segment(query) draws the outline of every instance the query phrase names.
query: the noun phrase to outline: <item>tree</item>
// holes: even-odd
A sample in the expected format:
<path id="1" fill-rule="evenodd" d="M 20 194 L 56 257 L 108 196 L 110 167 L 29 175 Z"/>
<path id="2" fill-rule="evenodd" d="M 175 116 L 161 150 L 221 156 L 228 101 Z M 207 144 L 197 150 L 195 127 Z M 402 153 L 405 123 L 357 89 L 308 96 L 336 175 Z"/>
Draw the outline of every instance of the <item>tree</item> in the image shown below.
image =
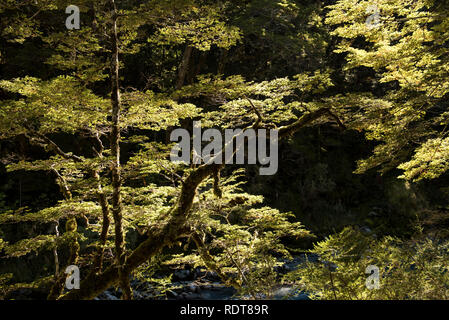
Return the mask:
<path id="1" fill-rule="evenodd" d="M 447 3 L 436 1 L 375 1 L 374 10 L 380 16 L 378 25 L 368 23 L 374 5 L 368 1 L 340 1 L 329 7 L 326 23 L 333 27 L 332 33 L 340 39 L 337 52 L 346 54 L 347 63 L 345 68 L 349 73 L 351 69 L 364 67 L 372 69 L 375 73 L 375 82 L 384 87 L 382 95 L 377 97 L 367 94 L 348 94 L 344 103 L 351 107 L 347 109 L 355 128 L 366 130 L 368 139 L 380 141 L 371 157 L 360 162 L 358 172 L 363 172 L 371 168 L 379 168 L 383 172 L 397 167 L 405 172 L 401 177 L 411 180 L 430 179 L 438 177 L 447 170 L 447 106 L 445 100 L 449 91 L 446 80 L 448 75 L 447 40 Z"/>
<path id="2" fill-rule="evenodd" d="M 28 76 L 0 81 L 0 86 L 7 96 L 0 104 L 1 139 L 8 139 L 23 135 L 32 143 L 45 149 L 50 154 L 46 159 L 10 161 L 8 170 L 36 170 L 53 172 L 64 199 L 55 205 L 35 212 L 23 208 L 1 214 L 0 223 L 6 224 L 27 222 L 53 224 L 55 232 L 10 244 L 1 242 L 7 256 L 16 257 L 52 249 L 55 259 L 55 275 L 48 274 L 28 287 L 50 281 L 49 299 L 92 299 L 112 285 L 120 285 L 125 299 L 132 299 L 129 278 L 139 267 L 159 255 L 165 247 L 175 245 L 181 238 L 194 243 L 197 255 L 176 258 L 193 260 L 216 272 L 223 280 L 255 298 L 259 297 L 263 286 L 252 284 L 262 273 L 268 281 L 277 262 L 275 254 L 289 255 L 281 240 L 285 236 L 301 237 L 310 235 L 299 222 L 290 222 L 289 214 L 262 205 L 263 198 L 245 193 L 240 189 L 239 172 L 235 172 L 224 178 L 220 177 L 224 164 L 205 164 L 195 167 L 169 161 L 170 146 L 153 139 L 151 134 L 180 124 L 183 119 L 201 119 L 206 127 L 278 128 L 280 138 L 286 138 L 317 119 L 326 117 L 344 127 L 334 112 L 321 99 L 313 100 L 312 93 L 319 94 L 332 85 L 326 69 L 298 75 L 293 79 L 283 78 L 260 82 L 247 81 L 240 76 L 203 75 L 190 85 L 184 85 L 193 49 L 206 52 L 215 47 L 228 48 L 236 44 L 241 36 L 237 27 L 227 24 L 221 4 L 183 0 L 168 3 L 164 1 L 86 1 L 79 3 L 82 14 L 82 29 L 67 31 L 35 18 L 41 14 L 50 15 L 63 12 L 69 2 L 28 2 L 26 8 L 7 1 L 1 12 L 13 13 L 19 18 L 8 21 L 14 27 L 4 36 L 9 41 L 38 41 L 52 53 L 46 61 L 56 75 L 44 79 Z M 141 52 L 146 46 L 168 48 L 185 47 L 172 88 L 157 91 L 123 88 L 120 72 L 121 65 Z M 65 274 L 59 270 L 74 263 L 83 269 L 80 289 L 64 292 Z M 81 153 L 66 150 L 55 140 L 59 134 L 69 134 L 84 139 L 90 149 Z M 134 249 L 126 246 L 126 233 L 138 232 L 145 238 Z M 125 143 L 137 145 L 137 151 L 124 162 L 119 147 Z M 204 99 L 215 102 L 220 111 L 202 109 L 193 103 Z M 58 252 L 69 250 L 69 257 L 61 269 Z M 105 250 L 115 248 L 113 259 L 106 257 Z M 148 28 L 155 28 L 150 37 L 147 33 Z M 57 229 L 64 220 L 65 230 Z M 86 230 L 96 234 L 94 241 Z M 234 222 L 228 219 L 231 214 L 235 216 Z M 210 254 L 211 248 L 220 254 Z"/>
<path id="3" fill-rule="evenodd" d="M 345 124 L 350 128 L 366 132 L 366 138 L 377 142 L 372 155 L 358 163 L 357 173 L 363 173 L 374 168 L 383 173 L 396 169 L 402 170 L 400 177 L 410 182 L 437 178 L 444 175 L 448 168 L 447 134 L 448 60 L 447 54 L 448 32 L 447 3 L 438 1 L 379 1 L 341 0 L 328 7 L 326 23 L 331 27 L 331 33 L 338 38 L 337 53 L 345 57 L 344 71 L 347 78 L 354 77 L 358 69 L 368 69 L 373 77 L 371 90 L 377 95 L 370 92 L 351 92 L 334 98 L 333 103 L 345 117 Z M 286 278 L 295 282 L 303 289 L 322 299 L 447 299 L 447 271 L 444 266 L 447 260 L 447 241 L 444 235 L 439 236 L 423 233 L 422 224 L 419 220 L 411 239 L 385 236 L 378 239 L 373 235 L 350 227 L 315 244 L 311 252 L 319 257 L 318 263 L 307 263 Z M 376 266 L 381 286 L 372 291 L 367 285 L 367 266 Z"/>

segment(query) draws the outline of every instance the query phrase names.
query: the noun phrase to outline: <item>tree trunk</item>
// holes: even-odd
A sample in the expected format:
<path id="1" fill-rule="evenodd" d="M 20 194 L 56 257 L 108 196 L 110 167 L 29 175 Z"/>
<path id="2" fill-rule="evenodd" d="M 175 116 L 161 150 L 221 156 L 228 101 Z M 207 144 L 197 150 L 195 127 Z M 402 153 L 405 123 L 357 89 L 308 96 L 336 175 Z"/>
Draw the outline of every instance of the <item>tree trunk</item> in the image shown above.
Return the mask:
<path id="1" fill-rule="evenodd" d="M 184 85 L 188 70 L 189 70 L 189 65 L 193 50 L 193 47 L 187 44 L 179 67 L 177 80 L 175 88 L 179 89 Z"/>
<path id="2" fill-rule="evenodd" d="M 110 0 L 112 15 L 112 36 L 111 79 L 111 93 L 112 115 L 112 124 L 110 140 L 111 148 L 111 154 L 113 158 L 112 171 L 112 185 L 113 189 L 112 196 L 112 211 L 115 227 L 115 242 L 116 260 L 119 276 L 119 284 L 122 290 L 124 300 L 132 299 L 132 292 L 129 281 L 129 275 L 123 269 L 126 260 L 122 221 L 121 183 L 120 148 L 120 115 L 121 103 L 119 85 L 119 53 L 117 27 L 117 12 L 116 5 L 114 0 Z"/>
<path id="3" fill-rule="evenodd" d="M 102 210 L 102 228 L 99 241 L 99 245 L 96 256 L 94 260 L 92 272 L 101 272 L 103 266 L 103 262 L 104 250 L 107 239 L 110 224 L 109 211 L 109 206 L 108 201 L 106 195 L 102 189 L 100 178 L 100 176 L 97 170 L 94 170 L 93 175 L 96 181 L 97 185 L 97 196 L 99 200 Z"/>

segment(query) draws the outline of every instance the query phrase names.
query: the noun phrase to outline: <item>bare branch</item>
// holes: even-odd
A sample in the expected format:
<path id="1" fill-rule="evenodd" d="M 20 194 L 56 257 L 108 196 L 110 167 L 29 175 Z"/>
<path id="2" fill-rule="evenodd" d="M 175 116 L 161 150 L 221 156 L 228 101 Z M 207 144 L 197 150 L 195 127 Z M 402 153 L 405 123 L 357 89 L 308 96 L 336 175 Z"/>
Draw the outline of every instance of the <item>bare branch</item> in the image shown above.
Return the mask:
<path id="1" fill-rule="evenodd" d="M 76 162 L 83 162 L 82 158 L 76 155 L 69 153 L 64 152 L 58 145 L 49 138 L 46 136 L 37 132 L 34 132 L 35 135 L 42 140 L 50 147 L 52 151 L 66 159 L 75 161 Z"/>
<path id="2" fill-rule="evenodd" d="M 263 116 L 257 108 L 249 98 L 245 96 L 245 98 L 250 104 L 253 110 L 256 114 L 258 118 L 258 119 L 254 125 L 254 128 L 256 128 L 258 127 L 260 123 L 264 122 Z"/>

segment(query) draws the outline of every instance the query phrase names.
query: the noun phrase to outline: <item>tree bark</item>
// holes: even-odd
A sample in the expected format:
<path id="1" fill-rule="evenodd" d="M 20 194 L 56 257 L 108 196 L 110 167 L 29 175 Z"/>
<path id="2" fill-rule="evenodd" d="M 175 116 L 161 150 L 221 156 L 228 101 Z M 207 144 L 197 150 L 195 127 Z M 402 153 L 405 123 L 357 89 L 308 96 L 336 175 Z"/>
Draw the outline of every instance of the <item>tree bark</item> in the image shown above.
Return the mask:
<path id="1" fill-rule="evenodd" d="M 116 5 L 114 0 L 110 0 L 112 16 L 112 46 L 111 69 L 111 93 L 112 115 L 112 124 L 110 140 L 111 148 L 111 154 L 113 158 L 112 171 L 112 185 L 113 189 L 112 196 L 112 211 L 115 227 L 115 241 L 116 261 L 119 273 L 119 284 L 122 290 L 124 300 L 132 299 L 132 292 L 129 281 L 129 275 L 123 269 L 126 258 L 125 247 L 122 223 L 122 219 L 121 182 L 120 147 L 120 115 L 121 103 L 119 85 L 119 52 L 117 26 L 117 17 L 118 17 Z"/>
<path id="2" fill-rule="evenodd" d="M 179 67 L 177 80 L 175 88 L 179 89 L 184 85 L 187 74 L 189 68 L 190 60 L 192 55 L 193 49 L 193 47 L 188 44 L 186 44 L 186 48 L 185 48 L 181 62 Z"/>
<path id="3" fill-rule="evenodd" d="M 104 248 L 106 243 L 110 224 L 109 210 L 109 206 L 108 201 L 106 195 L 102 189 L 100 178 L 100 176 L 97 170 L 94 170 L 93 175 L 96 181 L 97 185 L 97 196 L 101 206 L 102 212 L 102 228 L 99 241 L 99 245 L 94 262 L 92 272 L 101 272 L 103 265 Z"/>

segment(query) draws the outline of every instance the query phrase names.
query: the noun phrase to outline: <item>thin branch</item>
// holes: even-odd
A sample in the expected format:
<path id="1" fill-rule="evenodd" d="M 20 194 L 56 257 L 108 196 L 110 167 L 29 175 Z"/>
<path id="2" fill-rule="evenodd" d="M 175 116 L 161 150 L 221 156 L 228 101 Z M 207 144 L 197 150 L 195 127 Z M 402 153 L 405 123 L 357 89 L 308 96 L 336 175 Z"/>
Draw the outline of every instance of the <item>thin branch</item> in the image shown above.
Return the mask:
<path id="1" fill-rule="evenodd" d="M 253 110 L 256 114 L 258 118 L 259 119 L 255 122 L 254 127 L 256 128 L 258 127 L 260 123 L 264 122 L 264 119 L 262 115 L 255 105 L 253 103 L 249 98 L 245 96 L 245 98 L 250 104 Z"/>
<path id="2" fill-rule="evenodd" d="M 34 132 L 35 135 L 49 145 L 50 148 L 57 154 L 61 156 L 66 159 L 75 161 L 76 162 L 83 162 L 82 158 L 76 155 L 69 153 L 64 152 L 58 145 L 49 138 L 46 136 L 37 132 Z"/>
<path id="3" fill-rule="evenodd" d="M 210 255 L 203 240 L 197 232 L 194 232 L 191 237 L 196 245 L 201 257 L 203 261 L 209 269 L 217 273 L 219 277 L 224 283 L 232 286 L 237 289 L 241 287 L 239 283 L 225 274 L 218 265 L 213 256 Z"/>

